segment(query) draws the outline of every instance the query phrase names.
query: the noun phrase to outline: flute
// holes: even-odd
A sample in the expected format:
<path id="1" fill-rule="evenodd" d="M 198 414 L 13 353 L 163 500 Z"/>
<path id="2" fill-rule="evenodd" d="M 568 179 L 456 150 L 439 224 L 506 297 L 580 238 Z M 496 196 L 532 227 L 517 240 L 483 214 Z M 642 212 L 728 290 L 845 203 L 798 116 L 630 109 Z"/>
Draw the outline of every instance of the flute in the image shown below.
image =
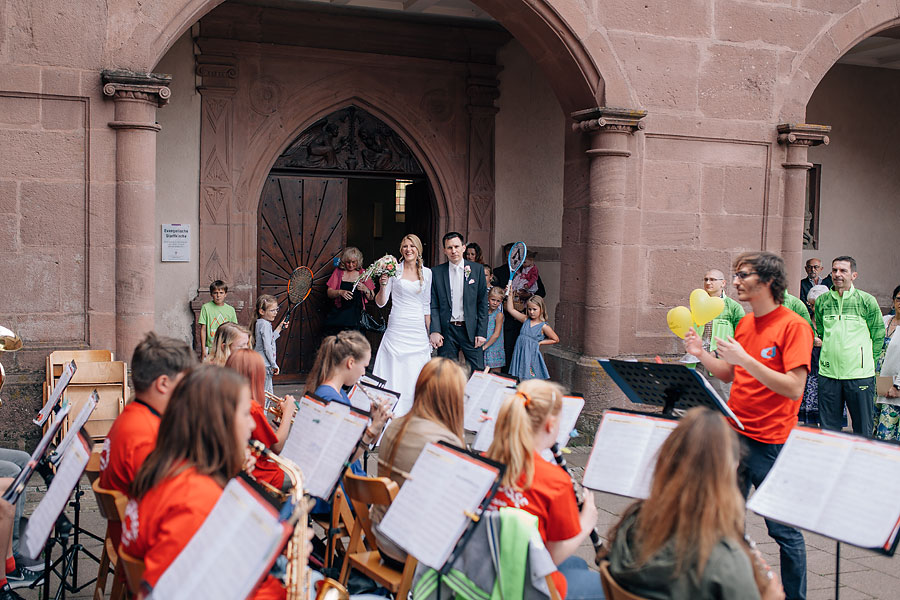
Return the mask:
<path id="1" fill-rule="evenodd" d="M 579 511 L 580 512 L 584 503 L 584 499 L 580 490 L 581 486 L 577 482 L 574 476 L 569 469 L 566 461 L 559 447 L 558 443 L 554 443 L 550 449 L 557 464 L 564 469 L 572 481 L 574 491 Z M 603 543 L 599 533 L 595 525 L 590 534 L 590 538 L 595 551 L 595 564 L 599 565 L 601 561 L 600 552 Z"/>

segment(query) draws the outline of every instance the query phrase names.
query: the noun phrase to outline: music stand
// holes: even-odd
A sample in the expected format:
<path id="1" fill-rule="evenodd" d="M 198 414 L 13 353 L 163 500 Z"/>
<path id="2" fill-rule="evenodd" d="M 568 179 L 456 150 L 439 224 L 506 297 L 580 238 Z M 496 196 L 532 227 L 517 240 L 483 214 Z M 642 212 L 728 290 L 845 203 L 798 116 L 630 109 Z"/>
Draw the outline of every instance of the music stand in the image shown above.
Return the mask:
<path id="1" fill-rule="evenodd" d="M 736 424 L 739 429 L 744 430 L 743 425 L 719 395 L 699 373 L 680 364 L 628 361 L 613 359 L 598 359 L 599 364 L 633 403 L 650 405 L 663 407 L 663 415 L 671 415 L 674 409 L 686 409 L 696 406 L 704 406 L 722 413 Z"/>

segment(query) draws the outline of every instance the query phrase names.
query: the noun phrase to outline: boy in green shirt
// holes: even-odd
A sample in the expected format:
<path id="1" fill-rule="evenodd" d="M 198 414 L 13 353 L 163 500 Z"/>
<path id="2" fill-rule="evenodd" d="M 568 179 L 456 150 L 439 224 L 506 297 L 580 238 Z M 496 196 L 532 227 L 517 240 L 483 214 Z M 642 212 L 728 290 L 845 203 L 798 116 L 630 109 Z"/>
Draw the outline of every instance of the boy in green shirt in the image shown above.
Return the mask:
<path id="1" fill-rule="evenodd" d="M 226 322 L 238 323 L 235 311 L 233 307 L 224 302 L 229 288 L 222 280 L 217 280 L 210 284 L 209 290 L 213 300 L 202 305 L 199 318 L 201 345 L 201 360 L 205 360 L 213 344 L 215 333 L 219 326 Z"/>

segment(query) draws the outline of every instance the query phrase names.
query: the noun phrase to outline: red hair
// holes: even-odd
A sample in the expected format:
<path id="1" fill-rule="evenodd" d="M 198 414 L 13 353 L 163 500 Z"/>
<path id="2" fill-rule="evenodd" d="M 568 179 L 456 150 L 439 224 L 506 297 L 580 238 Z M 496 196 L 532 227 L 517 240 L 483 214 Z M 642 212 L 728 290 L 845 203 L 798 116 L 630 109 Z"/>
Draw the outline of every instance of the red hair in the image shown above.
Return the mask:
<path id="1" fill-rule="evenodd" d="M 254 350 L 248 349 L 241 349 L 231 354 L 226 362 L 225 367 L 229 368 L 244 376 L 248 379 L 251 393 L 252 400 L 261 406 L 265 406 L 265 375 L 266 377 L 265 365 L 262 356 Z"/>

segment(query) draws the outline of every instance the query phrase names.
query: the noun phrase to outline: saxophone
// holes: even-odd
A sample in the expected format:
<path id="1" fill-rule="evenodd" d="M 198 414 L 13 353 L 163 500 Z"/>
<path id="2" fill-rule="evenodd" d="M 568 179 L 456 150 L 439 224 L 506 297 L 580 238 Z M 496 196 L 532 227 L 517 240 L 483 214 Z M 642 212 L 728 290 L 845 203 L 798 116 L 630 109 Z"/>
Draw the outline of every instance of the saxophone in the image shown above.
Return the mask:
<path id="1" fill-rule="evenodd" d="M 309 585 L 307 541 L 308 519 L 308 502 L 303 489 L 303 473 L 295 463 L 272 452 L 257 440 L 250 440 L 251 450 L 277 464 L 285 473 L 290 480 L 291 487 L 288 493 L 288 500 L 293 504 L 293 512 L 289 521 L 295 526 L 286 548 L 287 565 L 284 583 L 286 590 L 286 600 L 310 600 L 312 593 Z M 340 583 L 327 577 L 320 584 L 314 600 L 349 600 L 349 593 Z"/>

